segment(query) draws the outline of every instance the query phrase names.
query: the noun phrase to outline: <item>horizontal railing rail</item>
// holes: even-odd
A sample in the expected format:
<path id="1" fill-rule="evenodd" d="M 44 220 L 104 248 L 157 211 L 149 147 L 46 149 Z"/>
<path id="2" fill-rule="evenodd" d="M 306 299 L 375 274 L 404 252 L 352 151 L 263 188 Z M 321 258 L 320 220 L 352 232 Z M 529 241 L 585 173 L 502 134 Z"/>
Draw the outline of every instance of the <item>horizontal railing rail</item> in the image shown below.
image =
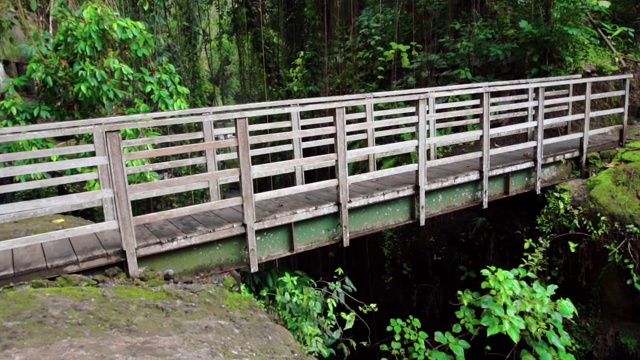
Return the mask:
<path id="1" fill-rule="evenodd" d="M 202 233 L 195 239 L 183 240 L 184 246 L 240 234 L 247 236 L 248 263 L 256 271 L 259 261 L 255 231 L 320 214 L 338 212 L 341 221 L 343 244 L 349 246 L 349 210 L 374 200 L 352 201 L 350 187 L 367 181 L 410 173 L 415 174 L 415 182 L 406 192 L 416 195 L 416 218 L 424 225 L 427 212 L 424 194 L 437 186 L 430 182 L 429 168 L 477 159 L 479 166 L 450 181 L 448 185 L 481 179 L 483 207 L 489 204 L 489 177 L 507 170 L 492 167 L 492 156 L 528 150 L 530 154 L 517 167 L 534 167 L 536 175 L 535 189 L 540 192 L 542 165 L 547 161 L 543 146 L 578 140 L 581 144 L 574 149 L 584 170 L 590 136 L 618 130 L 622 141 L 626 137 L 630 74 L 595 78 L 583 78 L 576 76 L 463 85 L 314 99 L 293 100 L 85 120 L 0 129 L 0 144 L 22 150 L 0 154 L 0 178 L 13 179 L 0 186 L 0 195 L 14 194 L 13 200 L 0 205 L 0 223 L 89 209 L 95 210 L 104 221 L 84 226 L 0 241 L 0 251 L 98 232 L 118 230 L 130 273 L 136 273 L 138 258 L 170 245 L 147 246 L 137 235 L 155 222 L 242 206 L 242 221 L 224 232 Z M 327 206 L 305 214 L 295 213 L 263 217 L 258 212 L 278 198 L 329 189 L 336 196 Z M 29 141 L 46 140 L 51 148 L 29 151 Z M 154 201 L 172 205 L 169 209 L 155 210 Z M 180 204 L 172 199 L 177 193 L 182 196 Z"/>

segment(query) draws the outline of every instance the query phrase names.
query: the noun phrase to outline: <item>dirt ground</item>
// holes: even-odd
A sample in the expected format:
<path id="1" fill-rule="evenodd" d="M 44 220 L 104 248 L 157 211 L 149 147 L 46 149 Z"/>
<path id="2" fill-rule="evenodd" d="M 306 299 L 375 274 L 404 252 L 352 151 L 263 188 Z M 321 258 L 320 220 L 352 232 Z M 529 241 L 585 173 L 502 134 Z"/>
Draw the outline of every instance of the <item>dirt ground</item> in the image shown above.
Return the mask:
<path id="1" fill-rule="evenodd" d="M 232 277 L 207 278 L 188 284 L 172 279 L 165 281 L 162 273 L 152 275 L 143 280 L 130 281 L 117 271 L 108 274 L 91 277 L 76 275 L 64 276 L 54 281 L 38 280 L 0 290 L 0 359 L 278 359 L 308 359 L 287 330 L 271 321 L 264 311 L 249 297 L 232 290 L 236 282 Z"/>

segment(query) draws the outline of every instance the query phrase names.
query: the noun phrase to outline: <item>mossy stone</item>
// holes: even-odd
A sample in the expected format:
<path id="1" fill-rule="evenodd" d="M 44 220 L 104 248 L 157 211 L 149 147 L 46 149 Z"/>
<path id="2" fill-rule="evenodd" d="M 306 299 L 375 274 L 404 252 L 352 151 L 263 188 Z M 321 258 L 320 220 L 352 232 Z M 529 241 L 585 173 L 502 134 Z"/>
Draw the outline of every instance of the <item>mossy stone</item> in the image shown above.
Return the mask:
<path id="1" fill-rule="evenodd" d="M 617 166 L 603 171 L 596 176 L 587 180 L 586 184 L 591 200 L 600 210 L 617 218 L 626 223 L 634 223 L 640 226 L 640 162 L 633 162 L 633 163 Z"/>

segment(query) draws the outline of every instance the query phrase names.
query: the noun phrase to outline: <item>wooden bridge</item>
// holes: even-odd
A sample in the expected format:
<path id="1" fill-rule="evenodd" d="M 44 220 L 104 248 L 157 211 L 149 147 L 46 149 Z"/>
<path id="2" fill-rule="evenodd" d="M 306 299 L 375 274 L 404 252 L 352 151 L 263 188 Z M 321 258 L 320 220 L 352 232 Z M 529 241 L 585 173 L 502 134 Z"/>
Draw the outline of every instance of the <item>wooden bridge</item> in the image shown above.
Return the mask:
<path id="1" fill-rule="evenodd" d="M 491 200 L 561 182 L 575 169 L 586 170 L 587 152 L 595 148 L 613 148 L 626 138 L 630 75 L 595 78 L 565 77 L 463 85 L 369 94 L 273 102 L 0 128 L 0 237 L 0 281 L 55 275 L 124 261 L 131 275 L 136 275 L 139 266 L 163 267 L 169 258 L 177 270 L 208 266 L 226 269 L 247 266 L 256 272 L 259 263 L 338 242 L 348 246 L 351 238 L 413 221 L 423 224 L 428 217 L 481 203 L 485 208 Z M 54 214 L 72 214 L 93 220 L 70 228 L 70 222 L 60 222 L 52 232 L 32 229 L 33 219 Z M 21 236 L 2 230 L 2 225 L 22 228 Z"/>

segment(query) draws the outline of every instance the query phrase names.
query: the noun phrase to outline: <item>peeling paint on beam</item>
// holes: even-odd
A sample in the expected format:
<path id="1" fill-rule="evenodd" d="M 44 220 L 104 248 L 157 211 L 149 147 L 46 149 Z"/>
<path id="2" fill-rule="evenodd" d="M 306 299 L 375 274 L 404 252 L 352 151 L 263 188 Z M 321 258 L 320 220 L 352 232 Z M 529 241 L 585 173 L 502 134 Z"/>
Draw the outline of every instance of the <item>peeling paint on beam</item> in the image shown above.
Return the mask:
<path id="1" fill-rule="evenodd" d="M 341 228 L 338 214 L 335 213 L 272 228 L 256 231 L 258 258 L 261 263 L 341 242 L 342 237 Z M 172 269 L 177 272 L 189 272 L 204 268 L 220 271 L 241 268 L 248 265 L 248 260 L 245 235 L 239 235 L 234 237 L 186 248 L 145 257 L 139 259 L 140 266 L 146 266 L 157 270 Z M 412 195 L 349 210 L 350 238 L 361 236 L 416 221 L 415 196 Z M 426 216 L 431 217 L 482 204 L 481 181 L 476 180 L 446 188 L 426 191 Z M 489 197 L 491 201 L 506 197 L 508 193 L 515 194 L 535 190 L 535 170 L 530 168 L 511 173 L 510 178 L 504 175 L 489 177 Z M 569 178 L 576 161 L 565 161 L 552 164 L 543 165 L 541 178 L 544 186 L 561 182 Z"/>

